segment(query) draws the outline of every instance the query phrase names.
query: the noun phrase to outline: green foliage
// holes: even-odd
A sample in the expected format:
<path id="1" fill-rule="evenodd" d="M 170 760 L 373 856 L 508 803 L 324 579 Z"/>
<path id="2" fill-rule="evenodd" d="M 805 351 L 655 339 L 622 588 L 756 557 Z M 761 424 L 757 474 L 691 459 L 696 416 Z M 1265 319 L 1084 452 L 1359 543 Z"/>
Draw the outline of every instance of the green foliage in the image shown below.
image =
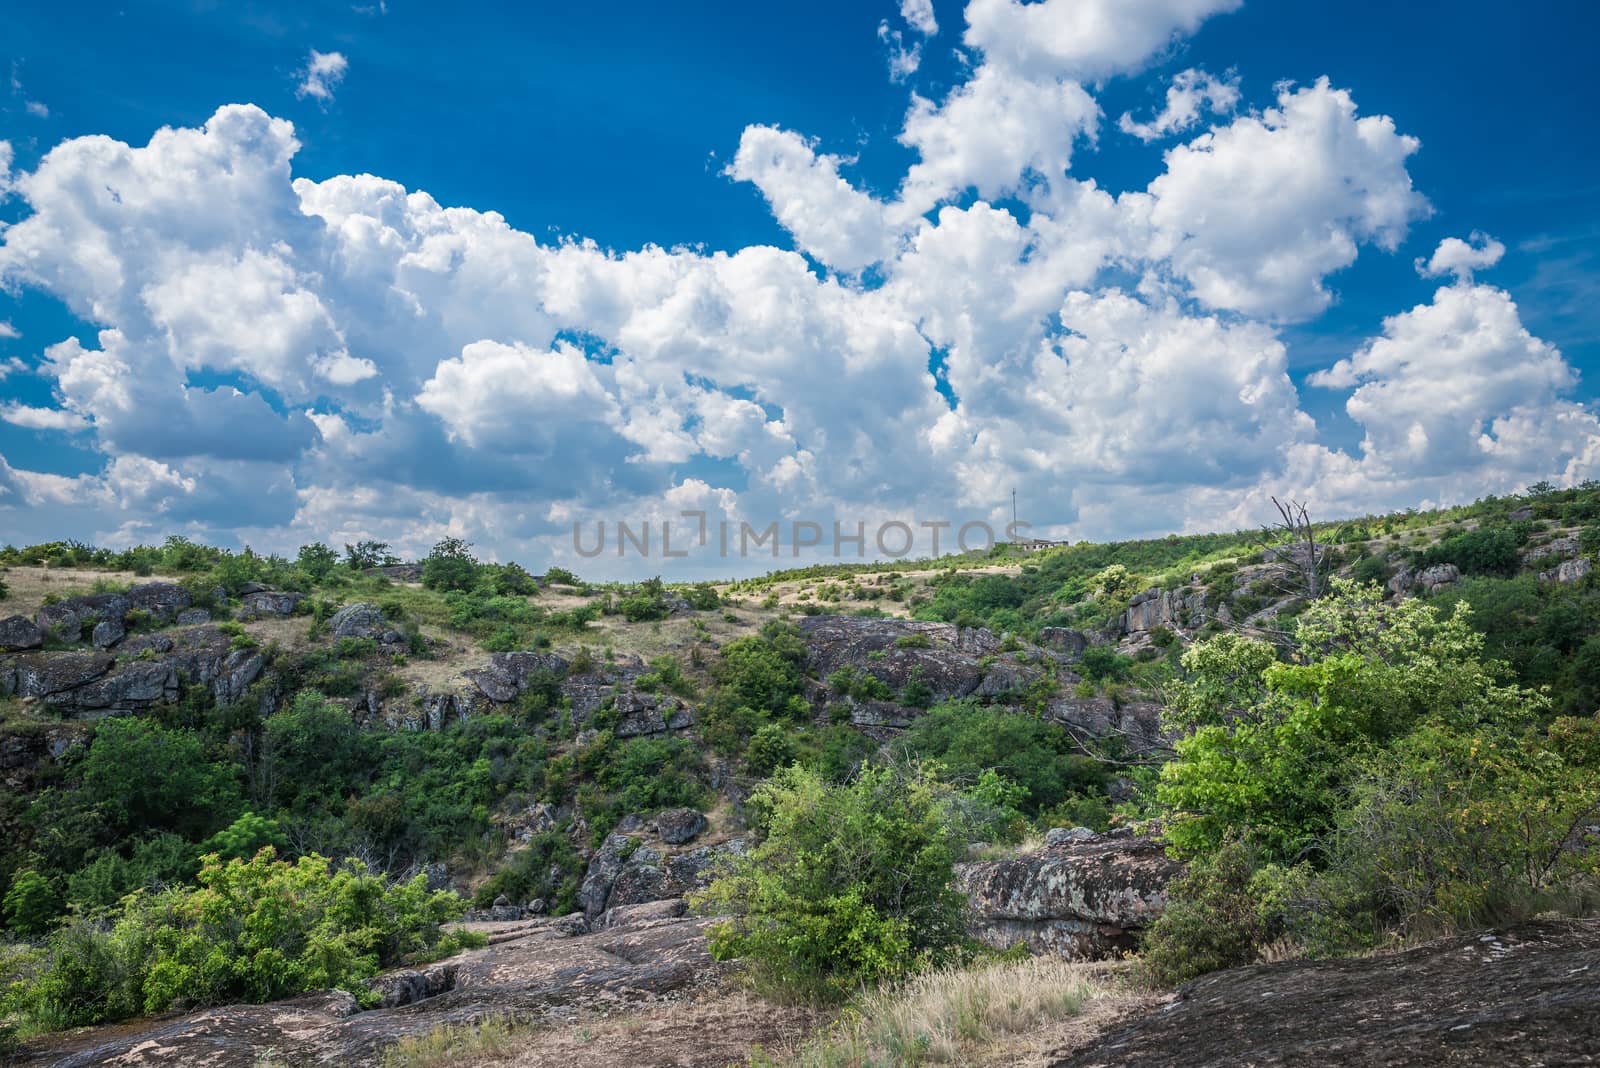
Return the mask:
<path id="1" fill-rule="evenodd" d="M 580 587 L 584 584 L 574 572 L 562 567 L 551 567 L 546 571 L 544 578 L 547 584 Z"/>
<path id="2" fill-rule="evenodd" d="M 751 739 L 746 752 L 746 761 L 751 773 L 758 776 L 767 776 L 781 768 L 789 766 L 796 760 L 796 749 L 790 731 L 777 723 L 768 723 L 758 728 Z"/>
<path id="3" fill-rule="evenodd" d="M 845 665 L 832 673 L 827 677 L 827 684 L 832 691 L 842 697 L 848 697 L 859 701 L 878 700 L 892 700 L 895 694 L 888 684 L 870 672 Z"/>
<path id="4" fill-rule="evenodd" d="M 1176 850 L 1190 856 L 1211 851 L 1233 830 L 1271 859 L 1292 860 L 1315 848 L 1333 827 L 1346 792 L 1365 758 L 1433 716 L 1462 728 L 1543 704 L 1539 696 L 1501 685 L 1480 658 L 1482 642 L 1462 608 L 1443 618 L 1433 606 L 1414 600 L 1385 605 L 1376 589 L 1334 580 L 1331 596 L 1310 606 L 1298 620 L 1296 663 L 1278 663 L 1270 646 L 1232 634 L 1192 646 L 1182 660 L 1189 677 L 1169 710 L 1170 726 L 1182 733 L 1174 760 L 1163 768 L 1159 795 L 1168 815 L 1165 835 Z"/>
<path id="5" fill-rule="evenodd" d="M 235 769 L 225 762 L 212 762 L 200 736 L 190 731 L 166 728 L 147 719 L 121 718 L 101 721 L 80 766 L 81 797 L 119 837 L 165 829 L 188 835 L 207 833 L 238 810 L 242 798 Z"/>
<path id="6" fill-rule="evenodd" d="M 1029 714 L 988 707 L 967 700 L 943 703 L 919 718 L 892 743 L 896 751 L 942 766 L 944 778 L 955 783 L 975 783 L 991 771 L 1023 791 L 1013 806 L 1031 818 L 1077 794 L 1102 792 L 1106 774 L 1097 762 L 1081 754 L 1063 729 Z"/>
<path id="7" fill-rule="evenodd" d="M 708 583 L 701 583 L 690 587 L 683 591 L 683 595 L 692 609 L 699 611 L 707 611 L 716 609 L 721 604 L 721 599 L 716 589 Z"/>
<path id="8" fill-rule="evenodd" d="M 1204 973 L 1254 962 L 1261 948 L 1283 933 L 1285 919 L 1276 909 L 1277 898 L 1266 891 L 1281 870 L 1263 866 L 1259 852 L 1236 840 L 1228 840 L 1206 857 L 1193 861 L 1185 873 L 1166 887 L 1167 907 L 1147 932 L 1141 947 L 1141 965 L 1152 980 L 1163 985 L 1177 985 Z"/>
<path id="9" fill-rule="evenodd" d="M 339 554 L 328 546 L 319 542 L 299 547 L 296 560 L 297 566 L 316 582 L 322 582 L 332 574 L 339 562 Z"/>
<path id="10" fill-rule="evenodd" d="M 666 597 L 666 592 L 660 577 L 655 577 L 644 582 L 633 592 L 619 600 L 617 608 L 627 621 L 636 623 L 664 619 L 671 613 Z"/>
<path id="11" fill-rule="evenodd" d="M 525 596 L 538 594 L 538 584 L 531 574 L 518 564 L 513 562 L 501 566 L 494 570 L 491 585 L 495 594 L 502 596 Z"/>
<path id="12" fill-rule="evenodd" d="M 350 570 L 360 571 L 399 564 L 398 558 L 391 552 L 389 543 L 372 540 L 364 540 L 352 545 L 347 543 L 344 547 L 346 563 Z"/>
<path id="13" fill-rule="evenodd" d="M 496 872 L 474 894 L 474 904 L 481 908 L 490 906 L 502 895 L 512 902 L 522 904 L 543 898 L 551 915 L 564 915 L 576 909 L 577 891 L 585 871 L 584 864 L 565 835 L 553 830 L 532 837 L 523 847 L 508 854 Z"/>
<path id="14" fill-rule="evenodd" d="M 407 883 L 389 885 L 354 861 L 338 867 L 323 857 L 307 856 L 292 864 L 277 860 L 270 847 L 249 860 L 208 858 L 198 876 L 199 886 L 128 897 L 109 928 L 78 920 L 51 937 L 42 967 L 32 981 L 10 995 L 17 1012 L 46 1027 L 79 1026 L 164 1010 L 177 1001 L 208 1006 L 237 1001 L 265 1002 L 310 990 L 338 987 L 370 1000 L 363 983 L 380 969 L 414 957 L 448 952 L 461 944 L 460 936 L 447 934 L 442 925 L 461 914 L 461 901 L 452 894 L 428 892 L 423 875 Z"/>
<path id="15" fill-rule="evenodd" d="M 1509 527 L 1484 525 L 1475 530 L 1446 537 L 1417 556 L 1417 564 L 1421 567 L 1447 563 L 1455 564 L 1464 574 L 1509 576 L 1515 573 L 1520 564 L 1519 539 Z"/>
<path id="16" fill-rule="evenodd" d="M 964 945 L 963 898 L 954 885 L 954 863 L 964 847 L 945 817 L 947 791 L 930 772 L 867 767 L 846 785 L 831 785 L 803 767 L 782 770 L 753 793 L 749 805 L 763 840 L 729 866 L 698 899 L 700 904 L 735 917 L 711 929 L 711 949 L 719 959 L 746 958 L 758 983 L 766 989 L 826 1000 L 840 1000 L 862 986 L 956 959 Z"/>
<path id="17" fill-rule="evenodd" d="M 454 590 L 461 591 L 471 590 L 477 583 L 480 566 L 471 551 L 471 545 L 460 538 L 446 537 L 437 542 L 423 562 L 422 583 L 426 588 L 444 591 Z"/>
<path id="18" fill-rule="evenodd" d="M 62 903 L 59 889 L 53 881 L 35 870 L 27 869 L 16 874 L 0 905 L 0 911 L 3 911 L 7 928 L 25 936 L 40 935 L 50 929 L 61 910 Z"/>
<path id="19" fill-rule="evenodd" d="M 1099 682 L 1122 682 L 1128 679 L 1133 662 L 1131 658 L 1117 652 L 1114 647 L 1107 645 L 1091 645 L 1083 651 L 1077 666 L 1079 672 L 1086 678 Z"/>

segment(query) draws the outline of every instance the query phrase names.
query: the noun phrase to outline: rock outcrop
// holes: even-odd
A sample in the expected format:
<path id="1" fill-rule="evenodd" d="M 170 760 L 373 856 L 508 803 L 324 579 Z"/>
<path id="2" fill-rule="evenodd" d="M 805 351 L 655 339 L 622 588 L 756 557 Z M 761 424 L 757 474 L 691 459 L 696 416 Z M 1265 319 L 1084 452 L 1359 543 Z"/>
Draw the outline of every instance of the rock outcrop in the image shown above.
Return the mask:
<path id="1" fill-rule="evenodd" d="M 1539 580 L 1543 582 L 1571 583 L 1581 581 L 1593 572 L 1593 562 L 1584 556 L 1563 561 L 1554 568 L 1539 573 Z"/>
<path id="2" fill-rule="evenodd" d="M 176 701 L 185 685 L 207 687 L 220 705 L 239 701 L 265 668 L 265 656 L 255 649 L 233 649 L 230 636 L 214 627 L 203 626 L 165 634 L 140 635 L 121 641 L 114 654 L 104 651 L 43 651 L 0 655 L 0 695 L 39 700 L 65 718 L 88 719 L 141 712 L 158 703 Z"/>
<path id="3" fill-rule="evenodd" d="M 1402 953 L 1327 961 L 1294 961 L 1219 971 L 1182 986 L 1172 1002 L 1128 1023 L 1054 1065 L 1058 1068 L 1170 1068 L 1177 1066 L 1281 1066 L 1285 1068 L 1432 1068 L 1439 1065 L 1542 1066 L 1600 1064 L 1600 920 L 1538 922 L 1445 939 Z"/>
<path id="4" fill-rule="evenodd" d="M 0 620 L 0 652 L 22 651 L 40 648 L 43 644 L 44 635 L 35 623 L 25 617 L 19 615 Z"/>
<path id="5" fill-rule="evenodd" d="M 658 848 L 639 835 L 618 832 L 608 835 L 592 859 L 578 893 L 578 903 L 586 918 L 593 922 L 610 910 L 655 901 L 678 899 L 709 884 L 718 863 L 723 857 L 744 852 L 746 839 L 738 838 L 685 851 L 677 851 L 665 846 Z"/>
<path id="6" fill-rule="evenodd" d="M 492 944 L 423 969 L 392 973 L 373 981 L 387 1007 L 362 1012 L 350 993 L 327 991 L 266 1005 L 234 1005 L 121 1027 L 51 1036 L 34 1045 L 26 1063 L 61 1068 L 104 1066 L 204 1065 L 208 1068 L 256 1068 L 263 1063 L 378 1068 L 388 1047 L 404 1038 L 424 1035 L 446 1023 L 460 1026 L 510 1016 L 525 1022 L 566 1021 L 577 1006 L 617 1007 L 676 995 L 721 973 L 708 952 L 703 931 L 709 920 L 663 918 L 647 913 L 631 918 L 623 915 L 602 933 L 578 934 L 572 924 L 557 920 L 526 922 L 490 934 Z"/>
<path id="7" fill-rule="evenodd" d="M 379 607 L 368 602 L 357 602 L 343 608 L 328 620 L 328 630 L 333 639 L 370 639 L 386 645 L 398 644 L 404 641 L 404 637 L 383 614 Z"/>
<path id="8" fill-rule="evenodd" d="M 1061 836 L 1039 852 L 1003 860 L 959 865 L 958 882 L 971 901 L 970 933 L 985 944 L 1003 949 L 1022 941 L 1032 952 L 1082 960 L 1103 959 L 1133 949 L 1137 933 L 1155 919 L 1166 906 L 1165 885 L 1181 871 L 1181 865 L 1167 857 L 1159 842 L 1122 832 Z"/>

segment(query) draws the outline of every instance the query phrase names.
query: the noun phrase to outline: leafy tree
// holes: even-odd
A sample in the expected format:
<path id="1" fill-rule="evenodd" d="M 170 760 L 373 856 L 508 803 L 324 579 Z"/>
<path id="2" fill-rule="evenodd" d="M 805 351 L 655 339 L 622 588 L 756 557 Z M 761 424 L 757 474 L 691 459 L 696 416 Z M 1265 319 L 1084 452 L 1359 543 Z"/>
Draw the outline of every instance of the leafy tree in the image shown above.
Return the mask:
<path id="1" fill-rule="evenodd" d="M 399 564 L 398 558 L 391 552 L 389 543 L 372 540 L 364 540 L 352 545 L 347 543 L 344 547 L 346 563 L 350 569 L 359 571 Z"/>
<path id="2" fill-rule="evenodd" d="M 203 834 L 236 811 L 241 799 L 237 773 L 231 764 L 209 760 L 202 737 L 188 730 L 166 728 L 146 719 L 122 718 L 101 721 L 81 765 L 81 797 L 97 809 L 108 825 L 122 835 L 166 828 L 186 835 Z"/>
<path id="3" fill-rule="evenodd" d="M 515 562 L 511 562 L 496 569 L 493 576 L 492 585 L 494 592 L 501 596 L 526 596 L 538 593 L 538 584 L 531 574 Z"/>
<path id="4" fill-rule="evenodd" d="M 300 546 L 297 556 L 297 566 L 315 581 L 320 582 L 326 579 L 339 562 L 339 556 L 333 549 L 321 542 Z"/>
<path id="5" fill-rule="evenodd" d="M 468 591 L 476 585 L 480 566 L 472 553 L 470 543 L 455 537 L 446 537 L 435 544 L 423 562 L 422 583 L 428 589 Z"/>
<path id="6" fill-rule="evenodd" d="M 38 935 L 48 931 L 62 911 L 62 901 L 58 887 L 53 881 L 36 870 L 26 869 L 17 874 L 0 904 L 8 929 L 24 936 Z"/>
<path id="7" fill-rule="evenodd" d="M 644 582 L 633 592 L 618 601 L 618 611 L 630 622 L 643 622 L 664 619 L 670 614 L 670 610 L 662 581 L 658 576 Z"/>
<path id="8" fill-rule="evenodd" d="M 1032 715 L 985 707 L 969 700 L 942 703 L 917 720 L 893 742 L 893 747 L 914 757 L 941 765 L 946 780 L 974 785 L 989 770 L 1023 790 L 1015 806 L 1031 817 L 1080 792 L 1098 792 L 1103 788 L 1104 772 L 1094 760 L 1078 752 L 1064 729 Z"/>
<path id="9" fill-rule="evenodd" d="M 946 818 L 948 791 L 929 771 L 866 767 L 848 784 L 831 786 L 810 770 L 791 766 L 757 788 L 749 803 L 763 840 L 729 866 L 699 898 L 700 903 L 735 917 L 712 928 L 711 949 L 716 958 L 747 958 L 759 983 L 768 989 L 828 1000 L 842 999 L 861 986 L 958 958 L 964 945 L 963 898 L 954 885 L 954 863 L 965 847 Z"/>
<path id="10" fill-rule="evenodd" d="M 1181 734 L 1174 759 L 1163 768 L 1157 796 L 1167 813 L 1166 836 L 1178 853 L 1191 856 L 1213 851 L 1232 830 L 1271 859 L 1298 860 L 1332 830 L 1347 790 L 1366 758 L 1432 716 L 1463 729 L 1513 709 L 1540 706 L 1540 697 L 1500 683 L 1480 658 L 1483 638 L 1471 628 L 1465 605 L 1444 618 L 1430 605 L 1413 599 L 1386 605 L 1377 589 L 1334 579 L 1331 596 L 1308 607 L 1298 620 L 1296 662 L 1280 664 L 1267 644 L 1229 634 L 1193 646 L 1182 659 L 1189 676 L 1169 711 L 1169 725 Z"/>

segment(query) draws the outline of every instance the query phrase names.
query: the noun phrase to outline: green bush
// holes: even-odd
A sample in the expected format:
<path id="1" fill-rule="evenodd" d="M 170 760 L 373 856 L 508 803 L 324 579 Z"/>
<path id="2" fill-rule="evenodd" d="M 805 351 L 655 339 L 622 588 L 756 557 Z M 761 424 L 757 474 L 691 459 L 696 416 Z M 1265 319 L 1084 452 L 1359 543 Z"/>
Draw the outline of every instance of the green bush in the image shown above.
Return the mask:
<path id="1" fill-rule="evenodd" d="M 1022 788 L 1025 795 L 1017 807 L 1031 818 L 1079 793 L 1102 793 L 1106 774 L 1097 762 L 1077 751 L 1071 737 L 1060 727 L 1029 714 L 982 706 L 971 700 L 942 703 L 918 719 L 891 744 L 895 751 L 942 766 L 946 779 L 958 783 L 974 783 L 989 769 Z"/>
<path id="2" fill-rule="evenodd" d="M 656 577 L 646 581 L 630 594 L 618 600 L 617 610 L 630 622 L 643 622 L 664 619 L 671 613 L 666 597 L 666 591 L 660 578 Z"/>
<path id="3" fill-rule="evenodd" d="M 553 830 L 532 837 L 525 846 L 507 854 L 498 870 L 474 894 L 474 904 L 481 908 L 489 907 L 500 895 L 520 905 L 542 898 L 550 915 L 565 915 L 576 908 L 576 894 L 585 870 L 584 864 L 565 835 Z"/>
<path id="4" fill-rule="evenodd" d="M 444 924 L 460 915 L 463 905 L 453 893 L 429 892 L 421 874 L 409 883 L 389 885 L 355 861 L 339 866 L 320 856 L 307 856 L 292 864 L 277 860 L 269 847 L 248 861 L 208 858 L 199 875 L 199 885 L 128 897 L 108 929 L 86 920 L 76 921 L 52 937 L 36 976 L 9 994 L 12 1010 L 47 1030 L 164 1011 L 176 1002 L 202 1006 L 241 1001 L 265 1002 L 316 989 L 342 988 L 371 1004 L 365 981 L 383 968 L 411 959 L 450 952 L 464 944 L 463 935 L 445 933 Z"/>
<path id="5" fill-rule="evenodd" d="M 848 784 L 832 786 L 804 767 L 787 768 L 756 789 L 749 804 L 762 840 L 745 855 L 731 858 L 729 867 L 696 899 L 699 905 L 734 916 L 711 929 L 711 949 L 717 959 L 745 958 L 762 989 L 823 1000 L 840 1000 L 866 985 L 953 960 L 964 950 L 964 898 L 954 886 L 954 864 L 965 848 L 946 819 L 948 792 L 929 772 L 866 767 Z"/>
<path id="6" fill-rule="evenodd" d="M 53 881 L 36 871 L 30 869 L 18 872 L 0 904 L 7 929 L 25 936 L 42 935 L 53 926 L 63 907 L 60 891 Z"/>
<path id="7" fill-rule="evenodd" d="M 460 538 L 446 537 L 437 543 L 423 561 L 422 584 L 429 589 L 466 591 L 472 589 L 477 583 L 480 566 L 471 551 L 471 545 Z"/>

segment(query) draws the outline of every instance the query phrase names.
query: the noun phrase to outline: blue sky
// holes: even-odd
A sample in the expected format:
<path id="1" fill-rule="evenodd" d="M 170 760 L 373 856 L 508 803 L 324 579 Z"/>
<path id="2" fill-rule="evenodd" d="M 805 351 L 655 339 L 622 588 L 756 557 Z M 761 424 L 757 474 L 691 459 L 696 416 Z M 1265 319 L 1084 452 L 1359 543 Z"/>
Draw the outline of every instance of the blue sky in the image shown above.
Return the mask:
<path id="1" fill-rule="evenodd" d="M 953 513 L 989 518 L 1018 484 L 1051 534 L 1100 538 L 1250 522 L 1266 490 L 1296 491 L 1337 512 L 1449 500 L 1514 489 L 1535 477 L 1593 478 L 1600 455 L 1589 425 L 1600 372 L 1595 135 L 1588 45 L 1600 23 L 1593 4 L 1287 4 L 1248 0 L 1075 0 L 799 5 L 434 6 L 135 4 L 13 11 L 2 43 L 12 82 L 0 112 L 15 187 L 0 205 L 0 306 L 1 336 L 0 522 L 17 536 L 125 541 L 182 531 L 273 548 L 369 533 L 417 549 L 442 532 L 465 534 L 499 557 L 559 558 L 572 519 L 672 514 L 681 503 L 751 520 Z M 333 184 L 364 174 L 429 194 L 436 205 L 498 215 L 537 249 L 497 250 L 452 221 L 454 252 L 414 285 L 402 258 L 353 270 L 352 217 L 381 218 L 375 191 L 311 209 L 291 179 Z M 192 212 L 144 212 L 134 191 L 86 224 L 83 200 L 130 178 L 87 137 L 143 150 L 160 127 L 199 132 L 228 104 L 250 104 L 293 129 L 237 124 L 237 143 L 214 152 L 150 151 L 132 171 L 155 192 L 186 187 Z M 1175 77 L 1193 70 L 1231 94 L 1145 141 L 1118 126 L 1154 119 Z M 1477 231 L 1505 247 L 1494 265 L 1422 277 L 1413 262 Z M 262 167 L 259 197 L 217 196 L 217 167 Z M 392 241 L 416 254 L 436 227 L 412 210 Z M 340 57 L 322 95 L 306 91 L 312 51 Z M 728 315 L 767 294 L 776 302 L 765 319 L 731 325 Z M 266 303 L 229 316 L 229 295 L 253 285 Z M 224 239 L 197 222 L 212 212 L 239 217 Z M 917 53 L 916 69 L 890 76 L 894 50 Z M 1237 194 L 1249 188 L 1264 210 L 1259 225 Z M 1382 345 L 1386 318 L 1417 311 Z M 1237 124 L 1228 143 L 1185 147 Z"/>

